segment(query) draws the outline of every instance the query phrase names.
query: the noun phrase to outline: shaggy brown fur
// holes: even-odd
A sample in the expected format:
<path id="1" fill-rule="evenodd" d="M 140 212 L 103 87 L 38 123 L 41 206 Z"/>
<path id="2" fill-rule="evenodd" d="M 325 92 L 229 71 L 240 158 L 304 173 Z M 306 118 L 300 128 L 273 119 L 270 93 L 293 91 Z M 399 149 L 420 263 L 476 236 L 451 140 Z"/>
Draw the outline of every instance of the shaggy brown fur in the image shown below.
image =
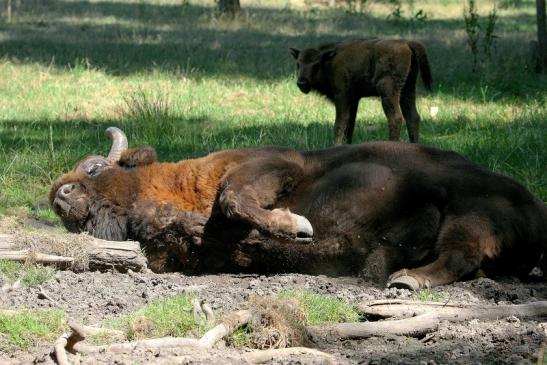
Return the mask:
<path id="1" fill-rule="evenodd" d="M 426 88 L 431 91 L 432 80 L 430 67 L 424 46 L 417 41 L 366 39 L 364 40 L 351 40 L 300 50 L 290 47 L 290 52 L 296 61 L 298 78 L 297 85 L 304 94 L 314 90 L 325 96 L 335 104 L 336 114 L 334 129 L 334 144 L 341 144 L 344 136 L 346 143 L 351 143 L 359 101 L 362 97 L 380 96 L 389 127 L 389 140 L 399 140 L 402 122 L 406 120 L 410 142 L 418 142 L 420 118 L 416 108 L 416 82 L 419 70 Z"/>
<path id="2" fill-rule="evenodd" d="M 142 242 L 156 270 L 176 269 L 190 272 L 233 271 L 274 272 L 293 271 L 336 275 L 359 273 L 381 282 L 395 271 L 390 280 L 392 285 L 402 285 L 396 279 L 401 276 L 411 277 L 422 287 L 446 284 L 472 275 L 480 269 L 489 274 L 525 275 L 537 264 L 547 245 L 547 207 L 513 179 L 486 171 L 458 154 L 418 145 L 392 142 L 376 142 L 359 145 L 346 145 L 323 150 L 303 152 L 282 148 L 263 148 L 221 151 L 201 158 L 171 163 L 157 163 L 152 148 L 127 150 L 117 163 L 95 156 L 86 158 L 54 184 L 50 196 L 52 205 L 70 231 L 88 231 L 96 237 L 121 240 L 130 238 Z"/>

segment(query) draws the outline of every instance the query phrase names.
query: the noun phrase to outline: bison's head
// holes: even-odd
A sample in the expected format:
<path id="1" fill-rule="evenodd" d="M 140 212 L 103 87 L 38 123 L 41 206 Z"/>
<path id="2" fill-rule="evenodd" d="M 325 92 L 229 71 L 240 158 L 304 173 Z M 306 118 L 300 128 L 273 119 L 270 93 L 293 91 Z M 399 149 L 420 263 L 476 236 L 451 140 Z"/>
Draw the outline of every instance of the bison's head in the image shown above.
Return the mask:
<path id="1" fill-rule="evenodd" d="M 310 48 L 301 50 L 294 48 L 289 48 L 290 52 L 296 61 L 297 77 L 297 85 L 302 92 L 306 94 L 312 90 L 325 82 L 324 65 L 334 57 L 337 52 L 333 49 L 322 50 L 315 48 Z"/>
<path id="2" fill-rule="evenodd" d="M 66 228 L 72 232 L 79 232 L 86 231 L 98 238 L 114 240 L 123 240 L 127 238 L 127 211 L 136 195 L 138 182 L 134 170 L 124 165 L 121 160 L 122 155 L 127 149 L 127 138 L 119 128 L 111 127 L 106 130 L 106 133 L 112 141 L 112 147 L 107 157 L 97 156 L 90 156 L 78 162 L 70 172 L 60 177 L 54 184 L 50 193 L 49 197 L 52 208 L 61 218 Z"/>

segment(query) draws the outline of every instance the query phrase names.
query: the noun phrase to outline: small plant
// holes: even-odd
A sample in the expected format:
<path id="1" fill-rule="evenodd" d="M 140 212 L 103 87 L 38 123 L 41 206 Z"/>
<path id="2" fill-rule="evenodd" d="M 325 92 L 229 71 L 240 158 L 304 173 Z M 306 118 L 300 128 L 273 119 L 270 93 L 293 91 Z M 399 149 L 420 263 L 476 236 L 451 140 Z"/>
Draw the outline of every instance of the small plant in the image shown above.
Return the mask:
<path id="1" fill-rule="evenodd" d="M 366 6 L 368 0 L 346 0 L 346 3 L 348 10 L 349 13 L 359 13 L 363 12 Z"/>
<path id="2" fill-rule="evenodd" d="M 495 6 L 488 15 L 485 25 L 481 25 L 480 17 L 478 13 L 477 6 L 475 0 L 468 0 L 468 6 L 464 6 L 464 18 L 465 28 L 468 38 L 468 43 L 473 57 L 472 72 L 476 72 L 480 59 L 480 52 L 479 43 L 482 33 L 482 46 L 483 52 L 489 59 L 491 56 L 491 52 L 494 42 L 497 37 L 494 33 L 497 20 L 497 14 Z"/>
<path id="3" fill-rule="evenodd" d="M 486 24 L 484 32 L 483 45 L 483 49 L 485 54 L 490 58 L 491 56 L 491 52 L 494 42 L 497 37 L 494 33 L 497 20 L 497 13 L 495 5 L 492 10 L 488 15 Z"/>
<path id="4" fill-rule="evenodd" d="M 472 71 L 475 72 L 477 67 L 479 54 L 479 49 L 478 45 L 480 34 L 479 16 L 476 7 L 475 0 L 468 0 L 468 6 L 464 6 L 464 14 L 465 30 L 467 34 L 468 38 L 468 44 L 472 53 L 473 61 Z"/>
<path id="5" fill-rule="evenodd" d="M 439 302 L 443 301 L 444 297 L 440 294 L 430 289 L 421 289 L 416 293 L 417 299 L 417 300 L 422 301 L 435 302 Z"/>

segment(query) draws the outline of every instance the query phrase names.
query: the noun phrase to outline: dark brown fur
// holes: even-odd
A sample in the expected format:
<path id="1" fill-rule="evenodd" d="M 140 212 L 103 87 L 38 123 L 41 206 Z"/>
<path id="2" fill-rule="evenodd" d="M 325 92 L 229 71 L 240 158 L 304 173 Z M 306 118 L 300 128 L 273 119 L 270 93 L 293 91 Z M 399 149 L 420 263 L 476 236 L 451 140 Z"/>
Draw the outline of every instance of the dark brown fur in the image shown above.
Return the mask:
<path id="1" fill-rule="evenodd" d="M 50 194 L 51 204 L 70 231 L 86 231 L 102 239 L 137 239 L 143 244 L 155 271 L 174 269 L 190 272 L 247 271 L 264 273 L 291 271 L 327 274 L 361 274 L 379 282 L 405 274 L 415 278 L 421 287 L 447 284 L 470 276 L 479 270 L 492 274 L 526 275 L 538 263 L 547 246 L 547 207 L 513 179 L 486 171 L 457 154 L 418 145 L 392 142 L 376 142 L 367 144 L 340 146 L 324 150 L 303 152 L 282 148 L 266 148 L 221 151 L 201 158 L 173 163 L 158 163 L 152 148 L 127 150 L 118 163 L 100 163 L 100 158 L 92 156 L 82 161 L 55 183 Z M 296 218 L 306 216 L 313 226 L 313 241 L 308 244 L 293 243 L 307 238 Z"/>
<path id="2" fill-rule="evenodd" d="M 325 96 L 335 104 L 336 114 L 334 129 L 334 144 L 341 144 L 343 139 L 351 144 L 359 101 L 362 97 L 380 96 L 384 112 L 388 120 L 390 141 L 400 139 L 401 124 L 406 120 L 410 142 L 418 142 L 420 118 L 416 108 L 416 82 L 419 71 L 426 88 L 431 91 L 432 80 L 430 67 L 424 46 L 417 41 L 366 39 L 364 40 L 350 40 L 301 50 L 290 48 L 291 54 L 296 59 L 298 77 L 297 84 L 303 93 L 314 90 Z"/>

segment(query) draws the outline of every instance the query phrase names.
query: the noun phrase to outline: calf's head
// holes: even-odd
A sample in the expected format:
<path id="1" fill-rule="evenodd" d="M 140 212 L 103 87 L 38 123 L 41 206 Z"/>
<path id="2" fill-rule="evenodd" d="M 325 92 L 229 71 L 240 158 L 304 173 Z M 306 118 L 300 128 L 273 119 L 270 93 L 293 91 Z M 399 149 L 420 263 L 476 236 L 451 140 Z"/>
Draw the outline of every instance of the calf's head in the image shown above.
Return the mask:
<path id="1" fill-rule="evenodd" d="M 111 127 L 105 132 L 112 141 L 112 147 L 107 157 L 97 156 L 89 156 L 78 162 L 70 172 L 60 177 L 54 184 L 49 195 L 50 203 L 53 209 L 60 217 L 63 223 L 68 230 L 76 233 L 86 231 L 98 238 L 114 240 L 122 240 L 127 238 L 127 211 L 137 192 L 138 182 L 134 170 L 123 166 L 120 162 L 122 155 L 127 149 L 127 139 L 124 133 L 117 128 Z"/>
<path id="2" fill-rule="evenodd" d="M 294 48 L 289 48 L 291 54 L 296 61 L 297 79 L 297 85 L 302 92 L 306 94 L 310 92 L 314 88 L 324 83 L 326 78 L 324 65 L 335 56 L 336 52 L 334 49 L 321 50 L 316 48 L 310 48 L 301 50 Z"/>

